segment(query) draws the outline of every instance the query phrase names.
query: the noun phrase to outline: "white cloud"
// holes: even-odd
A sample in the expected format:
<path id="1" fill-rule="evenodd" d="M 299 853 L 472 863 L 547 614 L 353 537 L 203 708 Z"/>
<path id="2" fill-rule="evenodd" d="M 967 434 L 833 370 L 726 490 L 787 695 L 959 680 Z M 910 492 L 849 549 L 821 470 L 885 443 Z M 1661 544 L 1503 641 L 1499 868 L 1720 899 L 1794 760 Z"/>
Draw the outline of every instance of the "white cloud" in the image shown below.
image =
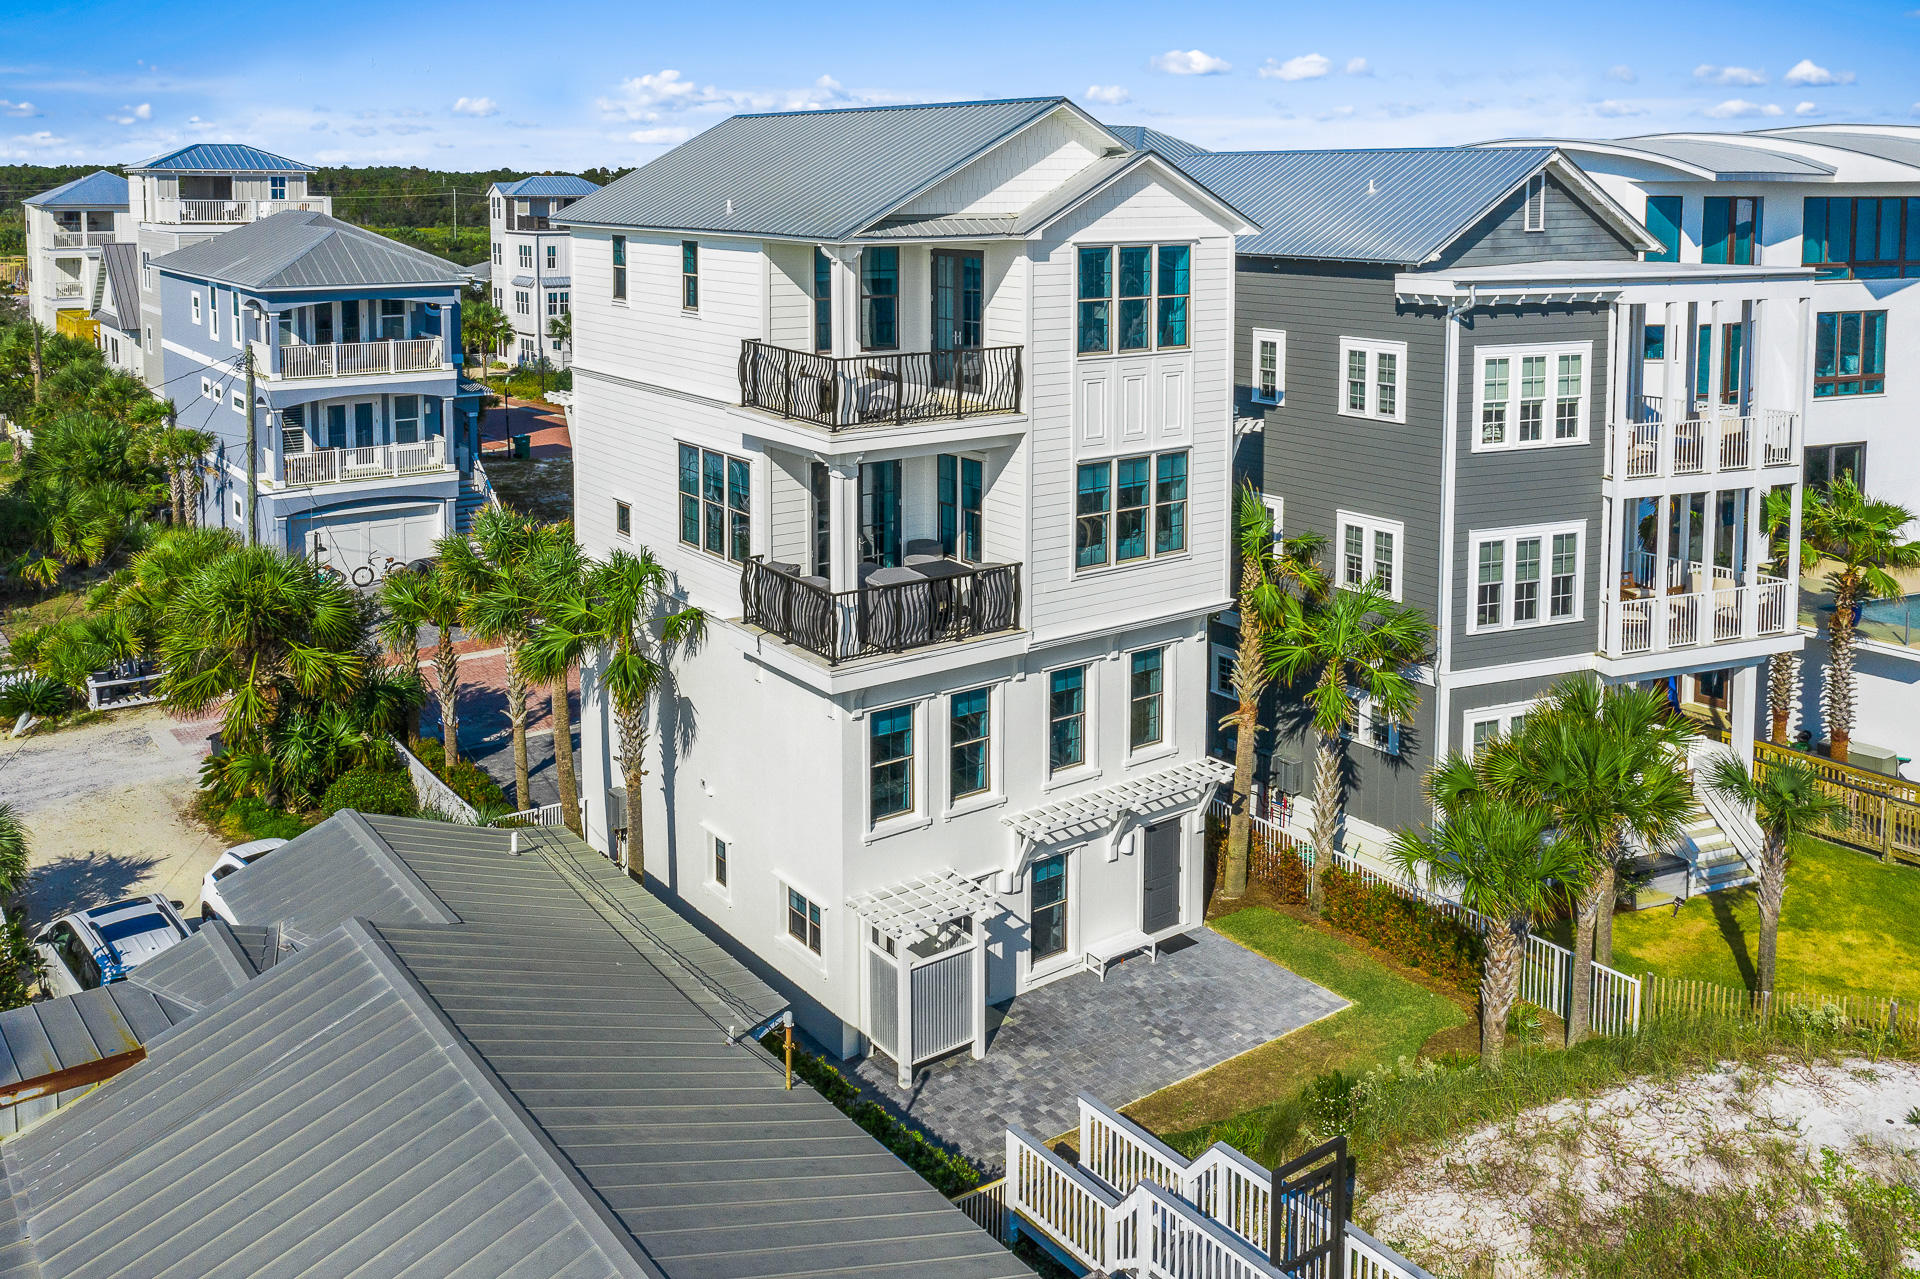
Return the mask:
<path id="1" fill-rule="evenodd" d="M 0 114 L 17 117 L 31 117 L 40 114 L 32 103 L 26 101 L 14 102 L 0 98 Z"/>
<path id="2" fill-rule="evenodd" d="M 137 106 L 123 105 L 120 115 L 112 117 L 113 122 L 124 126 L 150 120 L 152 116 L 152 108 L 150 103 L 142 103 Z"/>
<path id="3" fill-rule="evenodd" d="M 1345 74 L 1357 76 L 1372 75 L 1372 69 L 1366 57 L 1352 57 L 1345 65 Z"/>
<path id="4" fill-rule="evenodd" d="M 1196 49 L 1184 51 L 1176 49 L 1156 56 L 1150 60 L 1153 68 L 1170 74 L 1181 75 L 1209 75 L 1225 73 L 1232 68 L 1229 62 Z"/>
<path id="5" fill-rule="evenodd" d="M 1808 116 L 1818 114 L 1820 109 L 1813 101 L 1801 101 L 1794 109 L 1794 114 L 1801 116 Z"/>
<path id="6" fill-rule="evenodd" d="M 1595 114 L 1606 117 L 1624 117 L 1646 114 L 1646 108 L 1632 102 L 1613 99 L 1606 99 L 1594 105 Z"/>
<path id="7" fill-rule="evenodd" d="M 1721 67 L 1708 64 L 1701 64 L 1695 68 L 1693 73 L 1696 78 L 1718 84 L 1752 86 L 1766 83 L 1766 76 L 1756 69 L 1734 66 Z"/>
<path id="8" fill-rule="evenodd" d="M 1705 110 L 1705 114 L 1712 118 L 1721 119 L 1761 116 L 1779 116 L 1784 114 L 1779 106 L 1771 104 L 1762 104 L 1736 98 L 1727 100 Z"/>
<path id="9" fill-rule="evenodd" d="M 652 124 L 671 114 L 703 108 L 761 111 L 778 110 L 811 110 L 839 106 L 860 105 L 886 100 L 879 94 L 848 90 L 832 76 L 824 74 L 804 89 L 764 90 L 729 90 L 687 79 L 678 70 L 665 70 L 622 80 L 616 94 L 597 99 L 597 107 L 610 118 Z"/>
<path id="10" fill-rule="evenodd" d="M 661 110 L 674 111 L 697 105 L 725 100 L 725 95 L 712 85 L 700 86 L 686 79 L 675 69 L 664 69 L 660 72 L 627 79 L 621 82 L 618 96 L 599 99 L 598 104 L 604 112 L 627 119 L 642 120 L 656 119 Z"/>
<path id="11" fill-rule="evenodd" d="M 455 113 L 477 117 L 487 117 L 496 114 L 499 109 L 495 100 L 488 96 L 474 97 L 460 96 L 451 107 Z"/>
<path id="12" fill-rule="evenodd" d="M 1619 64 L 1610 68 L 1606 73 L 1607 78 L 1626 83 L 1633 83 L 1637 81 L 1637 74 L 1631 67 L 1623 64 Z"/>
<path id="13" fill-rule="evenodd" d="M 1271 58 L 1257 70 L 1260 78 L 1274 78 L 1287 81 L 1321 78 L 1327 75 L 1331 68 L 1331 60 L 1318 52 L 1294 57 L 1278 63 Z"/>
<path id="14" fill-rule="evenodd" d="M 1852 71 L 1837 73 L 1816 64 L 1810 59 L 1802 59 L 1791 68 L 1784 77 L 1787 83 L 1814 86 L 1842 85 L 1852 83 L 1856 77 Z"/>
<path id="15" fill-rule="evenodd" d="M 633 131 L 627 135 L 629 140 L 636 143 L 652 145 L 672 145 L 686 140 L 690 133 L 685 126 L 657 126 Z"/>
<path id="16" fill-rule="evenodd" d="M 1130 92 L 1121 85 L 1103 85 L 1095 84 L 1088 87 L 1085 96 L 1091 101 L 1108 105 L 1121 105 L 1130 101 Z"/>

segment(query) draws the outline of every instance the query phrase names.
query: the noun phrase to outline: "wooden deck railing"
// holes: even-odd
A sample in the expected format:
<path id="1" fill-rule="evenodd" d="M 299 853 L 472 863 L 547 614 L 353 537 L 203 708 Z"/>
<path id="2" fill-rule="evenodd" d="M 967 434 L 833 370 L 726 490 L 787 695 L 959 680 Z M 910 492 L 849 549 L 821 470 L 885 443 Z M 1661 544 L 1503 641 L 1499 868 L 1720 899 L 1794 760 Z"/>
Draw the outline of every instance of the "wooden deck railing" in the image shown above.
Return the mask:
<path id="1" fill-rule="evenodd" d="M 835 430 L 1020 412 L 1022 388 L 1022 347 L 1006 346 L 835 358 L 745 339 L 739 361 L 740 405 Z"/>
<path id="2" fill-rule="evenodd" d="M 1823 790 L 1845 804 L 1849 817 L 1847 826 L 1822 830 L 1823 838 L 1877 855 L 1884 860 L 1920 865 L 1920 785 L 1862 769 L 1807 752 L 1798 751 L 1763 741 L 1756 743 L 1755 776 L 1764 778 L 1768 767 L 1780 762 L 1791 762 L 1811 771 Z"/>

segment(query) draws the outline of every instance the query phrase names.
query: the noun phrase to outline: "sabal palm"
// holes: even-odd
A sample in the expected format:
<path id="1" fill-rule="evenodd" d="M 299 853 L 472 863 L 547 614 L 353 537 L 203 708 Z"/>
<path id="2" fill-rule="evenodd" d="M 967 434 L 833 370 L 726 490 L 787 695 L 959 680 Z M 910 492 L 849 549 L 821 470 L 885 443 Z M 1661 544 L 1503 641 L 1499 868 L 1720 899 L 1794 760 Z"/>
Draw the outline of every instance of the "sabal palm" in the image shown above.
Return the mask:
<path id="1" fill-rule="evenodd" d="M 1802 530 L 1806 543 L 1832 564 L 1825 579 L 1834 596 L 1834 611 L 1829 622 L 1830 655 L 1822 693 L 1822 711 L 1834 760 L 1846 761 L 1855 712 L 1854 672 L 1855 608 L 1870 599 L 1897 596 L 1903 588 L 1890 571 L 1920 567 L 1920 542 L 1904 540 L 1903 531 L 1914 519 L 1913 512 L 1897 504 L 1874 499 L 1861 492 L 1850 475 L 1843 475 L 1825 488 L 1808 493 L 1802 515 Z"/>
<path id="2" fill-rule="evenodd" d="M 129 632 L 137 638 L 141 655 L 153 656 L 160 644 L 162 622 L 175 597 L 189 579 L 209 563 L 240 545 L 232 533 L 222 529 L 175 529 L 161 533 L 153 543 L 89 594 L 90 605 L 123 620 Z"/>
<path id="3" fill-rule="evenodd" d="M 535 555 L 531 565 L 543 619 L 521 651 L 521 663 L 529 678 L 549 685 L 554 738 L 553 747 L 564 824 L 576 834 L 584 834 L 579 805 L 578 777 L 573 747 L 571 680 L 586 653 L 587 642 L 568 632 L 556 631 L 543 620 L 584 601 L 588 562 L 573 537 L 570 521 L 556 526 L 554 538 Z"/>
<path id="4" fill-rule="evenodd" d="M 419 632 L 422 627 L 434 627 L 437 637 L 434 657 L 435 683 L 434 692 L 439 712 L 444 757 L 449 764 L 458 759 L 458 734 L 459 656 L 455 646 L 454 631 L 461 623 L 465 597 L 459 585 L 437 567 L 429 572 L 398 571 L 383 580 L 380 599 L 385 616 L 381 635 L 389 646 L 411 655 L 410 668 L 419 672 Z"/>
<path id="5" fill-rule="evenodd" d="M 1409 879 L 1430 882 L 1488 919 L 1480 989 L 1481 1059 L 1484 1068 L 1499 1069 L 1507 1018 L 1516 997 L 1527 938 L 1536 923 L 1581 883 L 1590 862 L 1574 842 L 1554 831 L 1552 814 L 1484 791 L 1453 795 L 1450 803 L 1438 802 L 1443 819 L 1431 829 L 1398 832 L 1390 849 L 1390 858 Z M 1441 772 L 1469 766 L 1457 756 L 1443 764 Z"/>
<path id="6" fill-rule="evenodd" d="M 695 607 L 674 608 L 667 592 L 667 573 L 650 552 L 631 553 L 616 549 L 606 562 L 591 567 L 583 596 L 557 602 L 534 640 L 537 647 L 580 647 L 597 651 L 602 662 L 594 680 L 610 704 L 619 738 L 620 763 L 627 796 L 627 869 L 636 878 L 644 878 L 645 862 L 643 823 L 647 717 L 652 696 L 670 678 L 672 658 L 684 647 L 698 642 L 705 630 L 705 614 Z"/>
<path id="7" fill-rule="evenodd" d="M 1791 761 L 1770 762 L 1763 776 L 1756 778 L 1737 754 L 1730 751 L 1714 759 L 1708 771 L 1707 784 L 1719 793 L 1753 810 L 1764 837 L 1756 899 L 1761 923 L 1758 947 L 1757 982 L 1760 992 L 1771 992 L 1775 986 L 1778 930 L 1791 854 L 1817 831 L 1842 831 L 1850 822 L 1850 811 L 1842 801 L 1825 791 L 1810 769 Z"/>
<path id="8" fill-rule="evenodd" d="M 28 868 L 30 849 L 30 837 L 24 821 L 12 804 L 0 800 L 0 896 L 11 896 L 24 885 Z"/>
<path id="9" fill-rule="evenodd" d="M 312 564 L 265 547 L 245 547 L 210 562 L 185 583 L 162 619 L 160 650 L 163 672 L 159 690 L 169 708 L 192 715 L 223 705 L 223 740 L 229 750 L 265 750 L 269 728 L 291 702 L 314 704 L 351 697 L 369 666 L 366 617 L 351 589 L 320 574 Z"/>
<path id="10" fill-rule="evenodd" d="M 1800 647 L 1791 651 L 1773 654 L 1768 659 L 1768 702 L 1770 718 L 1770 741 L 1785 746 L 1790 721 L 1800 684 L 1802 659 Z M 1768 544 L 1768 570 L 1776 576 L 1784 577 L 1790 572 L 1794 560 L 1792 543 L 1794 507 L 1790 489 L 1773 489 L 1766 494 L 1762 509 L 1763 525 Z M 1798 559 L 1802 563 L 1810 563 L 1815 556 L 1803 537 Z"/>
<path id="11" fill-rule="evenodd" d="M 1488 744 L 1465 772 L 1451 765 L 1435 774 L 1431 788 L 1442 803 L 1477 786 L 1504 800 L 1540 809 L 1592 861 L 1576 918 L 1574 961 L 1576 974 L 1585 973 L 1588 959 L 1611 964 L 1611 920 L 1619 872 L 1628 859 L 1630 841 L 1655 849 L 1675 843 L 1696 800 L 1684 766 L 1686 746 L 1698 734 L 1684 718 L 1670 714 L 1662 690 L 1603 686 L 1591 680 L 1573 679 L 1556 686 L 1510 736 Z M 1569 1044 L 1587 1033 L 1591 983 L 1576 976 L 1566 1030 Z"/>
<path id="12" fill-rule="evenodd" d="M 1313 812 L 1313 866 L 1309 875 L 1309 898 L 1314 910 L 1320 909 L 1320 869 L 1329 863 L 1341 814 L 1339 767 L 1342 735 L 1356 724 L 1355 692 L 1371 701 L 1373 716 L 1394 723 L 1406 723 L 1419 701 L 1419 692 L 1407 669 L 1425 659 L 1432 636 L 1431 622 L 1416 609 L 1396 603 L 1372 581 L 1358 587 L 1344 587 L 1298 611 L 1265 637 L 1266 658 L 1274 678 L 1302 689 L 1316 743 Z"/>
<path id="13" fill-rule="evenodd" d="M 1232 681 L 1237 705 L 1220 722 L 1236 732 L 1235 762 L 1222 896 L 1229 899 L 1243 897 L 1247 887 L 1251 832 L 1249 808 L 1261 706 L 1273 676 L 1264 651 L 1267 636 L 1282 629 L 1298 614 L 1304 599 L 1321 597 L 1327 582 L 1316 561 L 1324 549 L 1324 539 L 1312 533 L 1277 544 L 1272 512 L 1251 483 L 1239 490 L 1236 507 L 1236 537 L 1241 579 L 1236 597 L 1239 631 Z"/>

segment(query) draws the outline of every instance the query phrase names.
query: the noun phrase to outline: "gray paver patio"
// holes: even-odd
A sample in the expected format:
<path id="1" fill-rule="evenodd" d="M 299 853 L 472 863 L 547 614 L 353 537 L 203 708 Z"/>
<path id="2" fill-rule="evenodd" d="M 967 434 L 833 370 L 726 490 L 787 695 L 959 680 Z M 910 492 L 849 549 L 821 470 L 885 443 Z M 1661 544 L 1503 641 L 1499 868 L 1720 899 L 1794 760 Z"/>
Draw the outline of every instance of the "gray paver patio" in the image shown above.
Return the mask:
<path id="1" fill-rule="evenodd" d="M 848 1073 L 867 1094 L 985 1167 L 1002 1166 L 1006 1126 L 1014 1122 L 1046 1140 L 1077 1125 L 1076 1093 L 1082 1092 L 1119 1107 L 1347 1006 L 1345 1000 L 1206 928 L 1191 933 L 1192 942 L 1152 963 L 1143 955 L 1110 968 L 1104 983 L 1092 972 L 1061 979 L 989 1011 L 990 1039 L 986 1058 L 976 1061 L 963 1051 L 920 1068 L 909 1091 L 898 1088 L 895 1063 L 877 1055 L 856 1063 Z"/>

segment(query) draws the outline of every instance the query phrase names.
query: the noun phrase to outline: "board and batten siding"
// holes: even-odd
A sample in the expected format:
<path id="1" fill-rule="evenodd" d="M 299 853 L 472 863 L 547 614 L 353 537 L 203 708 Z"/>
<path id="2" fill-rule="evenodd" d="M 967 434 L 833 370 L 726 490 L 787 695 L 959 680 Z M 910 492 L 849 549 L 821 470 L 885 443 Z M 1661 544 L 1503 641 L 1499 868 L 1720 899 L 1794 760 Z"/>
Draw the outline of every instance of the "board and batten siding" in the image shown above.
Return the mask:
<path id="1" fill-rule="evenodd" d="M 1455 552 L 1453 570 L 1452 669 L 1461 670 L 1552 658 L 1592 656 L 1597 646 L 1602 566 L 1613 561 L 1602 553 L 1603 518 L 1601 475 L 1608 403 L 1608 311 L 1604 306 L 1477 310 L 1463 317 L 1456 385 L 1459 431 L 1456 446 Z M 1477 349 L 1578 342 L 1590 344 L 1585 444 L 1475 452 Z M 1580 620 L 1477 634 L 1467 633 L 1474 603 L 1474 557 L 1472 532 L 1585 521 L 1583 552 L 1585 569 Z"/>
<path id="2" fill-rule="evenodd" d="M 1041 642 L 1113 627 L 1128 619 L 1212 608 L 1227 597 L 1226 582 L 1231 441 L 1232 243 L 1225 227 L 1147 172 L 1124 177 L 1062 218 L 1033 244 L 1033 338 L 1028 351 L 1033 490 L 1030 508 L 1031 550 L 1026 571 L 1029 625 Z M 1076 255 L 1079 244 L 1191 243 L 1190 348 L 1126 356 L 1080 357 L 1075 353 Z M 1187 551 L 1124 567 L 1079 572 L 1074 569 L 1075 466 L 1080 461 L 1181 448 L 1189 450 Z M 1123 420 L 1123 378 L 1145 379 L 1138 423 Z M 1088 399 L 1090 384 L 1108 386 L 1105 413 Z"/>
<path id="3" fill-rule="evenodd" d="M 1327 538 L 1326 566 L 1337 569 L 1339 510 L 1403 523 L 1401 601 L 1437 618 L 1441 522 L 1441 478 L 1444 449 L 1444 334 L 1440 312 L 1398 304 L 1391 268 L 1327 267 L 1275 259 L 1244 257 L 1240 260 L 1235 380 L 1243 398 L 1251 380 L 1251 334 L 1254 327 L 1286 332 L 1286 388 L 1282 406 L 1250 406 L 1264 415 L 1263 444 L 1264 492 L 1282 496 L 1287 535 L 1317 532 Z M 1408 354 L 1400 382 L 1406 410 L 1404 424 L 1341 415 L 1344 375 L 1339 346 L 1343 337 L 1405 342 Z"/>
<path id="4" fill-rule="evenodd" d="M 1639 253 L 1613 229 L 1598 218 L 1576 193 L 1550 173 L 1547 177 L 1544 226 L 1540 231 L 1526 231 L 1524 217 L 1525 189 L 1514 192 L 1446 248 L 1439 258 L 1421 269 L 1485 266 L 1529 262 L 1581 260 L 1636 261 Z"/>

